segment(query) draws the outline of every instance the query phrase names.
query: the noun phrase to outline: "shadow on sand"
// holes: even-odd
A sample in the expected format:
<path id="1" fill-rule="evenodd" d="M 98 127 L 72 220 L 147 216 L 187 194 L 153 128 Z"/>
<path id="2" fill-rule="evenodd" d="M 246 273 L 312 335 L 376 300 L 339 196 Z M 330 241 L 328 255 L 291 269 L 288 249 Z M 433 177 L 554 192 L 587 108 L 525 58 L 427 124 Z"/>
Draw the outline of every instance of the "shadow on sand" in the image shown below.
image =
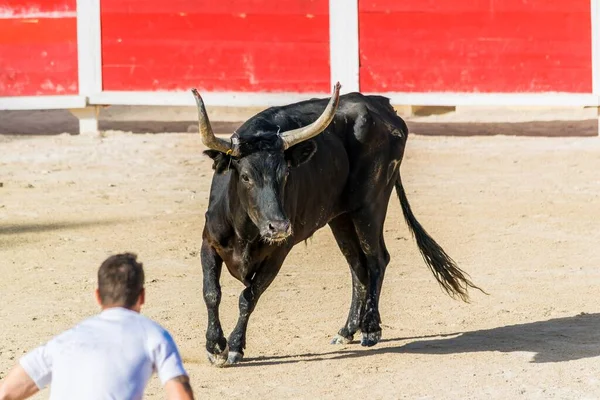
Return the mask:
<path id="1" fill-rule="evenodd" d="M 491 136 L 495 135 L 551 137 L 564 136 L 574 137 L 597 136 L 598 124 L 596 118 L 587 120 L 557 121 L 509 122 L 427 122 L 407 121 L 410 132 L 414 134 L 436 136 Z M 66 110 L 5 111 L 0 110 L 0 134 L 23 135 L 54 135 L 63 133 L 78 134 L 78 120 Z M 168 120 L 164 121 L 150 120 L 117 120 L 104 118 L 101 112 L 99 122 L 99 128 L 102 132 L 111 130 L 138 133 L 154 133 L 197 132 L 197 120 Z M 227 122 L 215 120 L 211 122 L 216 133 L 230 134 L 244 122 Z"/>
<path id="2" fill-rule="evenodd" d="M 535 352 L 532 363 L 562 362 L 600 356 L 600 314 L 581 314 L 576 316 L 500 327 L 489 329 L 435 336 L 411 337 L 402 337 L 382 340 L 379 345 L 371 349 L 363 348 L 357 343 L 353 344 L 357 350 L 342 350 L 320 353 L 313 353 L 284 356 L 248 358 L 238 367 L 264 365 L 270 365 L 363 357 L 385 354 L 406 354 L 410 353 L 436 355 L 495 351 L 507 353 L 514 352 Z M 398 345 L 393 344 L 406 341 L 410 343 Z"/>
<path id="3" fill-rule="evenodd" d="M 0 250 L 11 248 L 39 241 L 42 237 L 34 234 L 48 232 L 55 232 L 80 229 L 92 226 L 107 226 L 130 222 L 134 220 L 133 218 L 125 218 L 121 219 L 116 219 L 80 221 L 47 222 L 41 223 L 17 223 L 0 225 Z M 60 240 L 57 235 L 55 240 Z"/>
<path id="4" fill-rule="evenodd" d="M 109 225 L 127 222 L 127 220 L 113 220 L 83 221 L 53 222 L 43 223 L 28 223 L 18 224 L 0 225 L 0 235 L 14 235 L 28 233 L 35 233 L 51 231 L 56 231 L 83 228 L 90 226 L 96 226 Z"/>
<path id="5" fill-rule="evenodd" d="M 36 135 L 51 136 L 65 133 L 73 135 L 80 133 L 78 121 L 68 110 L 43 110 L 21 111 L 6 111 L 0 110 L 0 134 L 19 135 L 19 136 Z M 198 120 L 161 121 L 157 120 L 118 120 L 104 119 L 100 114 L 99 123 L 99 131 L 118 131 L 138 133 L 183 133 L 187 132 L 198 133 Z M 213 129 L 217 132 L 231 133 L 240 126 L 242 122 L 228 122 L 212 121 Z"/>
<path id="6" fill-rule="evenodd" d="M 567 120 L 563 121 L 542 121 L 520 122 L 424 122 L 406 121 L 411 133 L 430 136 L 492 136 L 496 135 L 515 136 L 544 137 L 582 137 L 597 136 L 598 123 L 597 120 Z"/>

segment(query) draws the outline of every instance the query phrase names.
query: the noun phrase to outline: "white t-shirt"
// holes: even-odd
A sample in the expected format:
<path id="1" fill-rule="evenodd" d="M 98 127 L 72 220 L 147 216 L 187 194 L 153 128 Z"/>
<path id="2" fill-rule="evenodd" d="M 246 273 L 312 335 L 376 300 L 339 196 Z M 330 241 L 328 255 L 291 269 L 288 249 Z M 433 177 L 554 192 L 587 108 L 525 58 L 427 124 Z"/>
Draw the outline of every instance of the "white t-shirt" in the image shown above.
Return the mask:
<path id="1" fill-rule="evenodd" d="M 40 389 L 51 383 L 50 399 L 142 399 L 145 387 L 154 370 L 163 384 L 176 376 L 187 375 L 176 345 L 168 332 L 157 323 L 133 311 L 123 308 L 111 308 L 103 311 L 98 315 L 85 320 L 73 328 L 57 336 L 44 345 L 33 350 L 21 358 L 20 364 Z"/>

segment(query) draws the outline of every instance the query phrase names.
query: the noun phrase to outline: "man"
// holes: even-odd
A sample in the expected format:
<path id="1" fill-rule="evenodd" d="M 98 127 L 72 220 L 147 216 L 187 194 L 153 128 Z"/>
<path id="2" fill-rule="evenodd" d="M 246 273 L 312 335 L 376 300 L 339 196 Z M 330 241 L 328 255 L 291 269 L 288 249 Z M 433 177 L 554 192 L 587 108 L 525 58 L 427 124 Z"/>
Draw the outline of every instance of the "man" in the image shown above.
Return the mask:
<path id="1" fill-rule="evenodd" d="M 50 399 L 142 399 L 145 387 L 152 373 L 156 372 L 166 391 L 167 399 L 193 399 L 192 390 L 176 345 L 168 332 L 158 324 L 140 314 L 145 298 L 143 265 L 137 261 L 136 254 L 126 253 L 111 256 L 103 262 L 98 271 L 98 287 L 95 292 L 96 300 L 102 309 L 101 313 L 84 321 L 22 357 L 19 363 L 0 384 L 0 400 L 28 398 L 51 383 Z"/>

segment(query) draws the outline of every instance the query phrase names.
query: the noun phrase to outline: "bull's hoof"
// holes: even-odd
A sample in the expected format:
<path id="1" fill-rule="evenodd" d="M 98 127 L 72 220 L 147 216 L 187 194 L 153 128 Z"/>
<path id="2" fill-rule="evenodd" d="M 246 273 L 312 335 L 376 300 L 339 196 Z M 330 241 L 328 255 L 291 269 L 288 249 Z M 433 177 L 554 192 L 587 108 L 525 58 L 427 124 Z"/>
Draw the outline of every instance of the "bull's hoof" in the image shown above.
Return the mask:
<path id="1" fill-rule="evenodd" d="M 229 365 L 233 365 L 238 363 L 242 361 L 243 359 L 244 354 L 240 352 L 230 351 L 227 360 L 227 364 Z"/>
<path id="2" fill-rule="evenodd" d="M 208 359 L 213 366 L 218 367 L 222 367 L 226 366 L 228 360 L 229 348 L 227 345 L 224 350 L 221 353 L 213 354 L 207 351 L 207 355 Z"/>
<path id="3" fill-rule="evenodd" d="M 333 345 L 341 345 L 350 344 L 353 340 L 353 336 L 345 337 L 339 334 L 337 334 L 331 341 L 330 343 Z"/>
<path id="4" fill-rule="evenodd" d="M 363 332 L 362 335 L 361 345 L 367 347 L 371 347 L 375 345 L 380 341 L 381 337 L 381 331 L 379 331 L 375 332 L 367 333 Z"/>

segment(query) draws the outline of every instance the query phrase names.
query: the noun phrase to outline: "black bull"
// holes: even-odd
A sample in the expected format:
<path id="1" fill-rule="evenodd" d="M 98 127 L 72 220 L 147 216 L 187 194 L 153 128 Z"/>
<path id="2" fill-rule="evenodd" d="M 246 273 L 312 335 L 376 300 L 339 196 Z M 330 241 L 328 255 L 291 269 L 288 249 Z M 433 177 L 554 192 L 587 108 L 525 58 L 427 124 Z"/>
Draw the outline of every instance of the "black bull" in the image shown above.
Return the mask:
<path id="1" fill-rule="evenodd" d="M 395 186 L 405 219 L 413 234 L 424 259 L 442 288 L 466 301 L 468 287 L 477 288 L 423 228 L 413 215 L 402 185 L 399 171 L 408 135 L 407 125 L 396 113 L 387 98 L 353 93 L 340 96 L 338 83 L 331 99 L 314 99 L 281 107 L 270 108 L 249 119 L 233 135 L 230 141 L 218 138 L 213 133 L 201 98 L 194 89 L 199 111 L 200 132 L 204 142 L 210 149 L 204 152 L 213 159 L 213 177 L 202 243 L 203 294 L 208 313 L 206 347 L 210 361 L 216 365 L 231 364 L 242 361 L 248 321 L 261 295 L 273 281 L 291 249 L 328 223 L 350 267 L 352 278 L 352 298 L 347 320 L 331 343 L 350 343 L 357 332 L 362 332 L 362 346 L 374 346 L 381 338 L 381 321 L 378 304 L 386 267 L 391 260 L 384 241 L 383 227 L 391 192 Z M 219 306 L 221 298 L 220 278 L 223 261 L 231 274 L 246 286 L 239 298 L 239 319 L 228 340 L 224 336 L 219 318 Z"/>

